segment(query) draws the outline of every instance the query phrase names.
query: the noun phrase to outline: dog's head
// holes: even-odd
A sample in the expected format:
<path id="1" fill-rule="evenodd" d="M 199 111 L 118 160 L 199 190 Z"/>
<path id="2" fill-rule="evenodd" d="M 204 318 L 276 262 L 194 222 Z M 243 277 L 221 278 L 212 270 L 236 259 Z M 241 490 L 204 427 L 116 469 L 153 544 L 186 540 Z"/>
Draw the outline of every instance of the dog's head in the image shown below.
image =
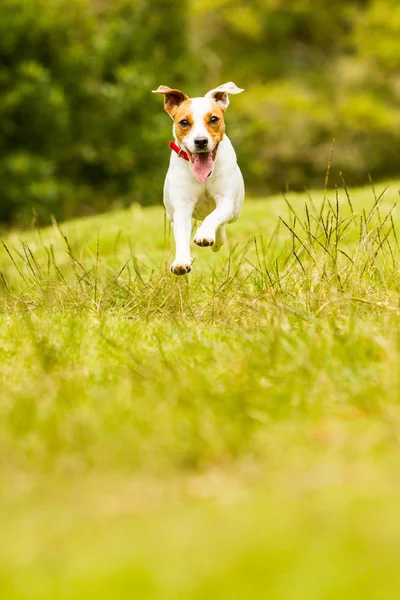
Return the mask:
<path id="1" fill-rule="evenodd" d="M 229 104 L 229 94 L 239 94 L 244 90 L 239 88 L 233 82 L 229 82 L 209 91 L 204 97 L 190 98 L 180 90 L 172 89 L 167 86 L 161 86 L 152 93 L 164 94 L 164 108 L 174 121 L 173 130 L 174 136 L 182 148 L 186 150 L 193 165 L 194 170 L 200 181 L 204 182 L 212 171 L 214 167 L 214 161 L 218 146 L 225 132 L 224 113 Z"/>

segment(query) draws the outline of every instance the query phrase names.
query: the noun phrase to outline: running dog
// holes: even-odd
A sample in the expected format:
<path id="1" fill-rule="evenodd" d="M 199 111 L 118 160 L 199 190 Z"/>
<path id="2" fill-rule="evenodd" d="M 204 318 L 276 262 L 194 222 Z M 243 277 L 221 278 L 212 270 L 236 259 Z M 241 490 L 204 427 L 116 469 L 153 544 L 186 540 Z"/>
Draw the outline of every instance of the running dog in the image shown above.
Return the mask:
<path id="1" fill-rule="evenodd" d="M 164 185 L 164 203 L 168 218 L 172 222 L 176 247 L 175 259 L 169 268 L 174 275 L 184 275 L 191 271 L 192 259 L 190 253 L 190 243 L 192 224 L 192 218 L 203 221 L 194 236 L 194 243 L 202 247 L 211 246 L 213 251 L 218 251 L 226 240 L 225 224 L 233 222 L 239 217 L 244 198 L 244 184 L 242 175 L 237 163 L 235 151 L 229 139 L 225 134 L 224 113 L 229 104 L 229 94 L 238 94 L 242 92 L 232 81 L 209 91 L 204 97 L 190 98 L 180 90 L 161 85 L 154 93 L 164 95 L 164 108 L 173 120 L 173 134 L 175 141 L 170 143 L 171 153 L 170 162 Z"/>

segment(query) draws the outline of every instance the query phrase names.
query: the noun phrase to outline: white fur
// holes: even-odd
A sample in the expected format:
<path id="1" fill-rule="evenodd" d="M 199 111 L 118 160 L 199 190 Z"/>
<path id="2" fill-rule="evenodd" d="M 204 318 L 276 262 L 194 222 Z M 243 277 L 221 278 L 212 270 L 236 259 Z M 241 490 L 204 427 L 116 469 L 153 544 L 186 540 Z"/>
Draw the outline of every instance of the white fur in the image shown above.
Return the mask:
<path id="1" fill-rule="evenodd" d="M 214 251 L 218 251 L 226 239 L 224 225 L 234 221 L 239 217 L 244 199 L 244 184 L 242 175 L 237 163 L 235 151 L 228 137 L 225 134 L 218 147 L 213 171 L 205 183 L 200 183 L 193 170 L 193 164 L 184 160 L 174 152 L 171 153 L 170 163 L 164 186 L 164 202 L 169 220 L 172 222 L 176 246 L 175 259 L 171 266 L 171 271 L 179 276 L 191 271 L 192 259 L 190 253 L 190 243 L 192 223 L 192 217 L 204 221 L 194 235 L 194 242 L 201 246 L 210 245 Z M 209 149 L 213 150 L 214 143 L 205 126 L 204 117 L 211 109 L 210 97 L 192 99 L 192 112 L 194 123 L 182 146 L 192 152 L 195 152 L 194 141 L 196 137 L 207 137 L 209 141 Z"/>

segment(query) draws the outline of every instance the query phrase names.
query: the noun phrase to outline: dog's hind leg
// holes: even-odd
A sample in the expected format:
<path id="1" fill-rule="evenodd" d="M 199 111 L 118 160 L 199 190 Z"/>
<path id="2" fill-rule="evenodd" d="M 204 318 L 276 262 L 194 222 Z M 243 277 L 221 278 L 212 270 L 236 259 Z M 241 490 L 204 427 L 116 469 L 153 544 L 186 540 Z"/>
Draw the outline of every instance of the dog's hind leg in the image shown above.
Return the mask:
<path id="1" fill-rule="evenodd" d="M 222 225 L 216 229 L 216 237 L 215 244 L 211 247 L 213 252 L 217 252 L 219 251 L 226 240 L 226 236 L 225 227 L 226 226 Z"/>

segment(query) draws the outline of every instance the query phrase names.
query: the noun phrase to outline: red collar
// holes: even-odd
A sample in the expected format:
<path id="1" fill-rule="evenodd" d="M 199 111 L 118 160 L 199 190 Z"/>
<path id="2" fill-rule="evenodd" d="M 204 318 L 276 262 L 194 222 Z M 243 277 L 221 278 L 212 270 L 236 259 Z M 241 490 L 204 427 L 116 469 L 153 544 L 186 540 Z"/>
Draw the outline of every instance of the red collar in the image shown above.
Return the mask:
<path id="1" fill-rule="evenodd" d="M 178 146 L 175 142 L 171 141 L 169 144 L 170 149 L 177 153 L 177 155 L 187 161 L 189 161 L 190 160 L 188 154 Z"/>

